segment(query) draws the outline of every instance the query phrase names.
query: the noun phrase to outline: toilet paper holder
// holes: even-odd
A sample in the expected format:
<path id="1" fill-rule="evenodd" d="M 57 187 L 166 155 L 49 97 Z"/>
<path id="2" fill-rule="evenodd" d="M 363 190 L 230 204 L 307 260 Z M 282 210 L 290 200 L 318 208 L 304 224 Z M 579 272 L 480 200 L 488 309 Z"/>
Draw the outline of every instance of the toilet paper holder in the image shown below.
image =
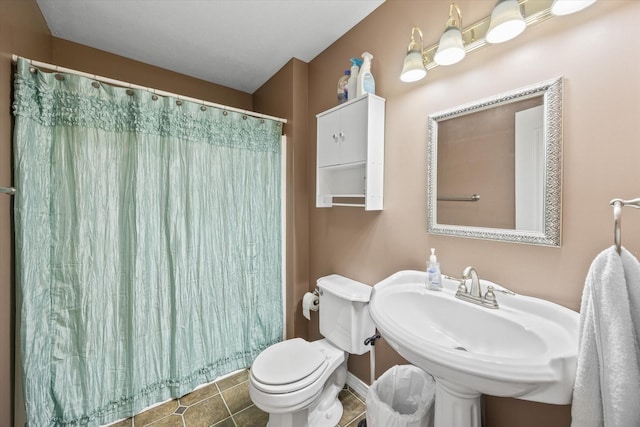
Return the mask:
<path id="1" fill-rule="evenodd" d="M 307 320 L 311 320 L 310 311 L 319 311 L 319 302 L 322 291 L 318 289 L 316 289 L 310 292 L 306 292 L 302 300 L 302 314 Z"/>
<path id="2" fill-rule="evenodd" d="M 322 289 L 318 288 L 315 288 L 312 293 L 318 298 L 313 301 L 314 308 L 315 307 L 319 307 L 319 297 L 323 295 L 323 293 Z"/>

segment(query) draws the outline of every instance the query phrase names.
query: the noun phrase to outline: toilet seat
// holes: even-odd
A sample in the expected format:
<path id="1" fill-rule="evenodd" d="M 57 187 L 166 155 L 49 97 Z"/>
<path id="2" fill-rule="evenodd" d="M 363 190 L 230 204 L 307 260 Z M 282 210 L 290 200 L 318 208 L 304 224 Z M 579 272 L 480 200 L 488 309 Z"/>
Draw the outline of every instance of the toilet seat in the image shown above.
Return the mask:
<path id="1" fill-rule="evenodd" d="M 249 392 L 251 399 L 260 409 L 271 414 L 283 414 L 292 413 L 307 408 L 319 399 L 329 378 L 338 371 L 343 371 L 342 388 L 346 374 L 346 366 L 348 353 L 336 347 L 325 339 L 309 342 L 299 338 L 293 338 L 273 345 L 265 350 L 255 359 L 249 374 Z M 277 368 L 269 365 L 274 360 Z M 289 344 L 292 340 L 298 344 Z M 281 373 L 285 377 L 278 378 Z M 301 376 L 304 378 L 294 379 Z M 271 382 L 276 384 L 267 384 Z"/>
<path id="2" fill-rule="evenodd" d="M 290 393 L 305 388 L 317 381 L 324 373 L 328 366 L 329 355 L 320 347 L 300 338 L 294 338 L 273 345 L 259 354 L 252 365 L 251 372 L 254 386 L 265 393 L 274 394 Z"/>

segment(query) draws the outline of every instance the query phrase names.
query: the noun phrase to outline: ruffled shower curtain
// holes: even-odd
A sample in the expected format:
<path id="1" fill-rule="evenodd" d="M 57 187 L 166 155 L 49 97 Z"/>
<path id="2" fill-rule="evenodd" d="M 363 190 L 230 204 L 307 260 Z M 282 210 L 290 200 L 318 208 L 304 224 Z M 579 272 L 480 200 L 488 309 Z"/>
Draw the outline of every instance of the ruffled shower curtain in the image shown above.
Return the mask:
<path id="1" fill-rule="evenodd" d="M 280 157 L 281 123 L 134 90 L 106 85 L 78 75 L 46 73 L 20 59 L 15 79 L 14 132 L 15 227 L 17 304 L 26 409 L 29 426 L 103 424 L 132 415 L 151 404 L 184 394 L 224 373 L 249 366 L 260 351 L 283 338 L 282 307 Z"/>

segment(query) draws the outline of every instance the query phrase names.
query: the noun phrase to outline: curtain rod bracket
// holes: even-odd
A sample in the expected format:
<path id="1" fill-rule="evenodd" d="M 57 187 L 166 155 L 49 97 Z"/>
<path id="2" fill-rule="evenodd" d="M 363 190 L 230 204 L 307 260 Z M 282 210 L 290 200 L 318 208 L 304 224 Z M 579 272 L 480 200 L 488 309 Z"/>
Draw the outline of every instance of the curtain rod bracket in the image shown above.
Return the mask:
<path id="1" fill-rule="evenodd" d="M 2 193 L 10 195 L 15 195 L 16 191 L 16 189 L 12 187 L 0 187 L 0 193 Z"/>

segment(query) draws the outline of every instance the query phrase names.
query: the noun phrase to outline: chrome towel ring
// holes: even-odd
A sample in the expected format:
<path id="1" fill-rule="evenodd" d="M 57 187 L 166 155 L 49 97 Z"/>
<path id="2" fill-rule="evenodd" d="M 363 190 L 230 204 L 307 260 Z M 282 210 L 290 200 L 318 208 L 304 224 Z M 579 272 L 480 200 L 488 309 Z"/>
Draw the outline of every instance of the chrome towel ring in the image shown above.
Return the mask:
<path id="1" fill-rule="evenodd" d="M 614 243 L 616 247 L 616 250 L 620 255 L 621 251 L 621 213 L 622 207 L 627 207 L 640 208 L 640 198 L 630 200 L 614 199 L 609 203 L 613 206 L 614 218 Z"/>

